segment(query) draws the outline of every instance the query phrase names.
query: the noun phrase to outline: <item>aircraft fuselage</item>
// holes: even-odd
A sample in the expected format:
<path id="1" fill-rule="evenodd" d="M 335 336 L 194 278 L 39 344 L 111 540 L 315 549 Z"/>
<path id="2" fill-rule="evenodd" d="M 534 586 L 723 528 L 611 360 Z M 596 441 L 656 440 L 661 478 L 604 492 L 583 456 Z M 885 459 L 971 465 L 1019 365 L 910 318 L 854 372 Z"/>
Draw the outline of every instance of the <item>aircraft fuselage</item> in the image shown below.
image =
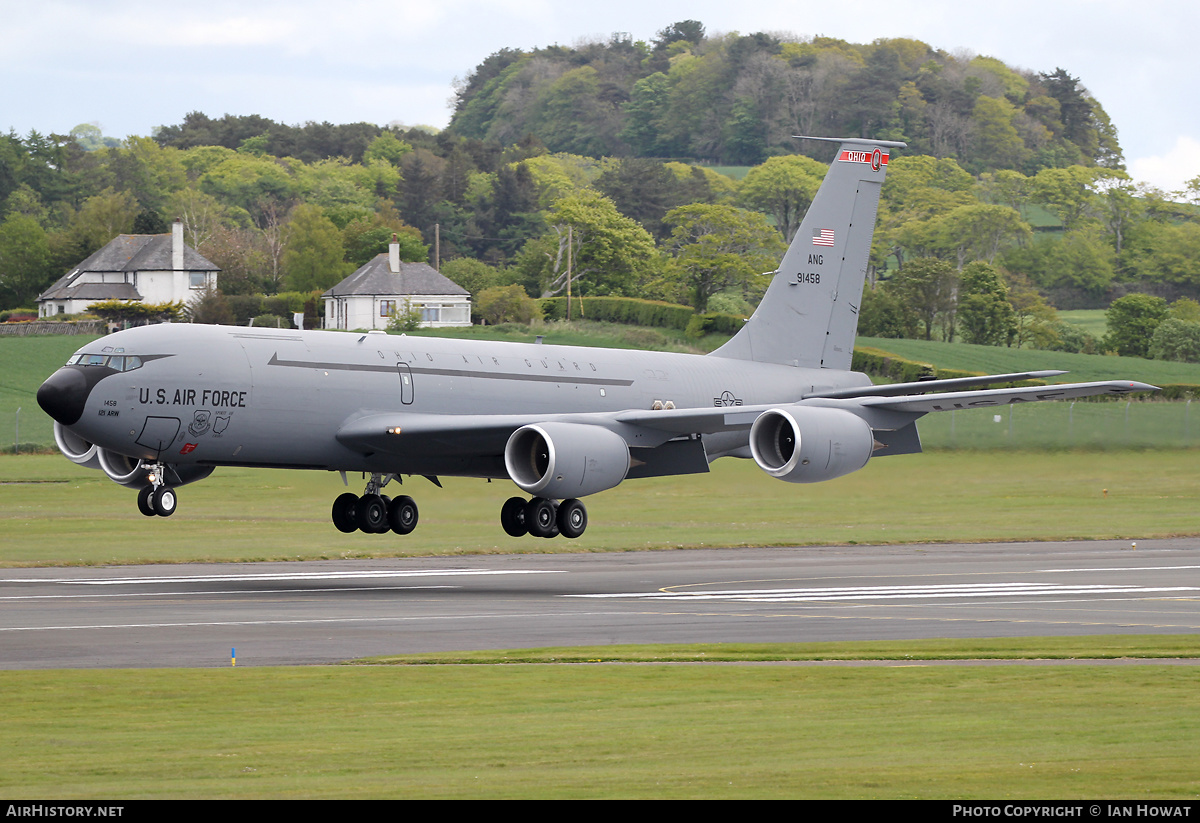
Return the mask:
<path id="1" fill-rule="evenodd" d="M 75 434 L 105 449 L 131 457 L 179 464 L 263 466 L 415 474 L 507 477 L 501 456 L 413 441 L 397 452 L 368 454 L 328 436 L 356 418 L 385 413 L 404 415 L 555 415 L 663 407 L 690 408 L 795 402 L 811 392 L 870 384 L 865 375 L 684 354 L 367 333 L 329 332 L 164 324 L 119 332 L 80 349 L 83 360 L 59 370 L 83 372 L 87 395 L 70 399 L 81 407 L 78 420 L 68 426 Z M 746 431 L 705 435 L 709 459 L 745 448 Z M 102 357 L 124 369 L 119 371 L 99 362 Z"/>

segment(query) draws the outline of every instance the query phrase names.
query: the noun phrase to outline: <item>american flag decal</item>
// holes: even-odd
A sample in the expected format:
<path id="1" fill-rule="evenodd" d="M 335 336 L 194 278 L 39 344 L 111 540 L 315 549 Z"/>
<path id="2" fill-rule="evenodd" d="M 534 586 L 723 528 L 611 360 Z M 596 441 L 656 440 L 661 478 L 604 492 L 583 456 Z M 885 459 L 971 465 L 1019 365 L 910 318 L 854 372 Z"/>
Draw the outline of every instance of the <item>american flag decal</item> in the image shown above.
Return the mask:
<path id="1" fill-rule="evenodd" d="M 813 233 L 812 245 L 816 246 L 833 246 L 835 239 L 835 232 L 831 229 L 816 229 Z"/>

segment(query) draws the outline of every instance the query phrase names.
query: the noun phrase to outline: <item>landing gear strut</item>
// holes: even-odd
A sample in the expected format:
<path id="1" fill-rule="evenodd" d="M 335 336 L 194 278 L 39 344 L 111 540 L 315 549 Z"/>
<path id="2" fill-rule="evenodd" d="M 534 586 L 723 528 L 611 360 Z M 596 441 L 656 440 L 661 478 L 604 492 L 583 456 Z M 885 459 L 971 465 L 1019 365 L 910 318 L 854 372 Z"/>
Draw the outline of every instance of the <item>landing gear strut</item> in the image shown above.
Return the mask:
<path id="1" fill-rule="evenodd" d="M 578 499 L 567 499 L 560 502 L 538 497 L 526 501 L 518 496 L 507 500 L 501 509 L 501 524 L 507 534 L 518 537 L 528 534 L 538 537 L 548 538 L 560 535 L 570 538 L 577 538 L 583 534 L 587 525 L 587 513 L 584 504 Z"/>
<path id="2" fill-rule="evenodd" d="M 177 494 L 173 488 L 165 484 L 163 477 L 164 467 L 160 464 L 156 464 L 149 467 L 148 484 L 139 491 L 137 502 L 139 511 L 146 516 L 155 516 L 168 517 L 176 511 L 178 501 Z"/>
<path id="3" fill-rule="evenodd" d="M 373 474 L 362 497 L 348 492 L 335 499 L 332 508 L 332 519 L 336 528 L 343 533 L 351 533 L 358 530 L 368 533 L 384 533 L 390 530 L 401 535 L 408 534 L 416 527 L 418 520 L 418 508 L 412 498 L 404 495 L 392 499 L 379 493 L 382 489 L 395 475 Z"/>

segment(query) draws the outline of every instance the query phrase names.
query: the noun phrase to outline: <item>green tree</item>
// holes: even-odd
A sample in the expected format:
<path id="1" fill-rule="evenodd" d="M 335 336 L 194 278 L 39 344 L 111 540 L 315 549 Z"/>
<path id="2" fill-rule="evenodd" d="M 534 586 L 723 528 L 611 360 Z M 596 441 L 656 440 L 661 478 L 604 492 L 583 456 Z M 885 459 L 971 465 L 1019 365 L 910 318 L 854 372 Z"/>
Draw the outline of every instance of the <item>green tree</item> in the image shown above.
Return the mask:
<path id="1" fill-rule="evenodd" d="M 990 265 L 1002 249 L 1007 246 L 1023 242 L 1032 236 L 1032 230 L 1017 211 L 1007 206 L 978 204 L 960 206 L 929 221 L 929 227 L 937 245 L 953 254 L 960 269 L 970 260 L 984 260 Z"/>
<path id="2" fill-rule="evenodd" d="M 104 246 L 118 235 L 131 233 L 139 210 L 135 200 L 127 193 L 106 189 L 98 195 L 88 198 L 76 212 L 66 207 L 67 224 L 63 237 L 65 242 L 59 251 L 67 260 L 56 254 L 56 262 L 61 262 L 63 267 L 79 262 Z"/>
<path id="3" fill-rule="evenodd" d="M 1168 316 L 1157 326 L 1150 341 L 1147 354 L 1151 359 L 1186 362 L 1200 362 L 1200 322 L 1183 320 Z"/>
<path id="4" fill-rule="evenodd" d="M 517 263 L 523 274 L 539 283 L 544 297 L 566 292 L 568 273 L 568 248 L 570 248 L 570 269 L 574 293 L 594 296 L 630 294 L 638 280 L 651 265 L 657 254 L 652 238 L 637 222 L 620 214 L 612 200 L 592 190 L 584 190 L 559 200 L 546 217 L 552 232 L 526 244 Z"/>
<path id="5" fill-rule="evenodd" d="M 1157 327 L 1168 317 L 1168 307 L 1166 301 L 1162 298 L 1144 294 L 1131 294 L 1113 301 L 1106 313 L 1108 331 L 1103 344 L 1107 350 L 1112 350 L 1123 356 L 1147 357 L 1151 341 Z"/>
<path id="6" fill-rule="evenodd" d="M 671 245 L 675 253 L 674 264 L 692 293 L 692 305 L 700 312 L 707 310 L 709 297 L 733 287 L 744 296 L 760 296 L 768 278 L 762 273 L 774 270 L 786 246 L 761 214 L 720 204 L 694 204 L 674 209 L 667 213 L 663 222 L 671 228 Z"/>
<path id="7" fill-rule="evenodd" d="M 38 293 L 48 285 L 52 279 L 51 258 L 46 233 L 33 217 L 12 212 L 0 225 L 0 308 L 31 306 Z"/>
<path id="8" fill-rule="evenodd" d="M 623 107 L 626 117 L 625 126 L 618 136 L 628 143 L 636 156 L 645 157 L 659 157 L 670 153 L 662 141 L 663 119 L 668 111 L 670 87 L 668 76 L 661 72 L 656 72 L 635 82 L 632 89 L 631 98 Z"/>
<path id="9" fill-rule="evenodd" d="M 319 207 L 301 204 L 293 210 L 288 224 L 286 249 L 281 257 L 285 287 L 291 291 L 326 290 L 341 281 L 349 272 L 349 266 L 344 260 L 345 254 L 342 235 L 334 223 L 325 216 Z"/>
<path id="10" fill-rule="evenodd" d="M 232 325 L 234 321 L 234 314 L 227 300 L 220 290 L 213 288 L 207 288 L 193 296 L 184 309 L 184 314 L 189 322 L 202 324 L 225 325 Z"/>
<path id="11" fill-rule="evenodd" d="M 864 292 L 859 314 L 858 335 L 870 337 L 909 339 L 918 337 L 919 320 L 915 311 L 907 305 L 893 285 L 889 281 L 874 288 L 867 288 Z"/>
<path id="12" fill-rule="evenodd" d="M 988 167 L 1015 168 L 1020 166 L 1026 153 L 1025 146 L 1013 123 L 1018 114 L 1017 110 L 1007 99 L 981 95 L 976 102 L 973 113 L 975 128 L 976 165 L 980 168 Z"/>
<path id="13" fill-rule="evenodd" d="M 777 228 L 784 240 L 789 242 L 799 226 L 827 171 L 827 167 L 817 161 L 802 155 L 772 157 L 764 163 L 750 170 L 742 182 L 741 197 L 743 204 L 773 217 Z"/>
<path id="14" fill-rule="evenodd" d="M 371 141 L 363 155 L 364 164 L 376 160 L 382 160 L 399 169 L 403 157 L 414 149 L 410 144 L 396 137 L 393 133 L 385 131 Z"/>
<path id="15" fill-rule="evenodd" d="M 1096 169 L 1076 165 L 1065 168 L 1049 168 L 1041 170 L 1031 179 L 1032 197 L 1056 216 L 1067 230 L 1079 227 L 1082 222 L 1098 204 L 1093 186 L 1101 172 Z"/>
<path id="16" fill-rule="evenodd" d="M 1008 299 L 1008 290 L 995 269 L 984 263 L 976 261 L 967 265 L 961 273 L 958 297 L 957 318 L 963 339 L 967 343 L 998 346 L 1005 344 L 1014 333 L 1015 318 L 1012 306 Z"/>
<path id="17" fill-rule="evenodd" d="M 916 314 L 923 327 L 923 338 L 931 341 L 935 324 L 949 330 L 952 326 L 955 303 L 955 292 L 958 282 L 958 273 L 949 263 L 933 258 L 922 258 L 909 262 L 892 277 L 889 286 Z M 952 339 L 951 333 L 946 339 Z"/>

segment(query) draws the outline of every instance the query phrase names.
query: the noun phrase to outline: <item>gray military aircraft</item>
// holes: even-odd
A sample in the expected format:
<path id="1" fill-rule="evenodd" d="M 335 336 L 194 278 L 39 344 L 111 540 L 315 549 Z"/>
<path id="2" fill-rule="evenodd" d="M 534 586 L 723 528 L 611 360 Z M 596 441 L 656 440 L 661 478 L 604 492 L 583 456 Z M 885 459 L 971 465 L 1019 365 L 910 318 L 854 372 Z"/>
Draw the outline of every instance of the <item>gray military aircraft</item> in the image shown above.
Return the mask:
<path id="1" fill-rule="evenodd" d="M 626 479 L 703 472 L 720 456 L 751 458 L 769 475 L 792 483 L 820 482 L 862 469 L 872 457 L 921 451 L 915 420 L 930 412 L 1156 389 L 1143 383 L 1120 381 L 993 389 L 974 388 L 1064 373 L 1044 371 L 878 386 L 850 368 L 859 305 L 889 150 L 904 143 L 843 138 L 827 175 L 755 313 L 729 342 L 707 356 L 358 333 L 169 324 L 128 329 L 86 345 L 39 387 L 37 402 L 55 420 L 56 444 L 70 460 L 102 470 L 117 483 L 137 489 L 141 513 L 169 517 L 177 506 L 176 487 L 208 476 L 217 465 L 312 469 L 369 474 L 364 494 L 344 493 L 333 502 L 332 521 L 342 531 L 410 533 L 418 521 L 418 507 L 407 494 L 388 499 L 381 491 L 401 475 L 450 476 L 509 479 L 532 498 L 512 497 L 501 507 L 500 522 L 508 535 L 581 536 L 588 514 L 579 498 L 615 487 Z"/>

